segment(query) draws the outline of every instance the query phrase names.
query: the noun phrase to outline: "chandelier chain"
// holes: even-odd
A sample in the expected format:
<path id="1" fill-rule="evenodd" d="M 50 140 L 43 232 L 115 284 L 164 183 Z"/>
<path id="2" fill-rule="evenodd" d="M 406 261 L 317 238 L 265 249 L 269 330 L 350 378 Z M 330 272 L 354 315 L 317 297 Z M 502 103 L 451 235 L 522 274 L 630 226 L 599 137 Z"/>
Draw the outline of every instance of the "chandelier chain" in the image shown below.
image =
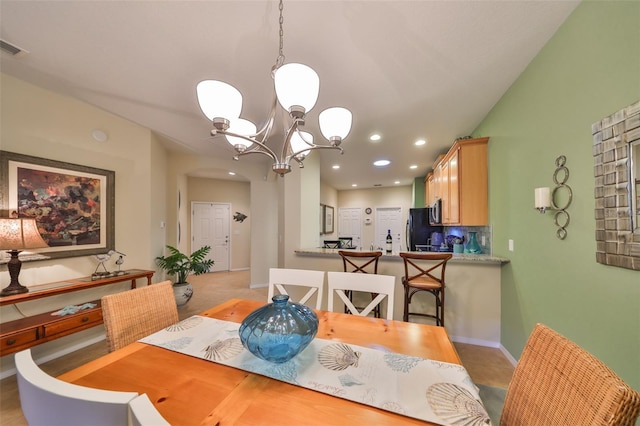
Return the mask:
<path id="1" fill-rule="evenodd" d="M 275 65 L 274 64 L 273 71 L 274 71 L 284 64 L 285 57 L 283 51 L 283 39 L 284 35 L 283 28 L 283 1 L 281 0 L 279 2 L 279 50 Z"/>

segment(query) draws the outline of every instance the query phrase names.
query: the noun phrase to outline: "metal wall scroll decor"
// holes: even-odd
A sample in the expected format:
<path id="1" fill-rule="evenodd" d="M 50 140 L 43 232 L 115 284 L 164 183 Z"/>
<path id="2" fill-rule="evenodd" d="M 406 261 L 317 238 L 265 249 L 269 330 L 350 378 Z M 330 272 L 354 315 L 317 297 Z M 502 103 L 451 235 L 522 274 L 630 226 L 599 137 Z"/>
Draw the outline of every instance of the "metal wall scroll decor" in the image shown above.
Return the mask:
<path id="1" fill-rule="evenodd" d="M 566 184 L 569 177 L 569 171 L 566 165 L 566 157 L 562 155 L 555 159 L 556 169 L 553 176 L 553 180 L 556 186 L 553 189 L 551 195 L 551 202 L 553 210 L 555 210 L 554 219 L 554 224 L 558 227 L 556 234 L 559 239 L 564 240 L 567 235 L 566 229 L 570 222 L 570 216 L 567 210 L 572 201 L 572 190 L 570 186 Z M 566 203 L 562 206 L 558 206 L 557 201 L 559 192 L 567 192 Z"/>

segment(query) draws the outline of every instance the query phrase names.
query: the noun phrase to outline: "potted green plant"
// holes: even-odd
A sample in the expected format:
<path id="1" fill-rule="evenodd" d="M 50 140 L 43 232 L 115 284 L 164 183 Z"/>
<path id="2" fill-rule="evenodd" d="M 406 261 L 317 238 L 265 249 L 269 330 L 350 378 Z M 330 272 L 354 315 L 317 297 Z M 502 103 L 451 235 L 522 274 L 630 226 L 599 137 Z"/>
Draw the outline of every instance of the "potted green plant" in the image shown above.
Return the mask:
<path id="1" fill-rule="evenodd" d="M 181 306 L 187 303 L 190 299 L 193 293 L 193 288 L 191 284 L 186 281 L 189 275 L 198 275 L 209 272 L 215 261 L 205 258 L 212 248 L 209 246 L 204 246 L 194 252 L 189 256 L 181 252 L 174 247 L 168 245 L 166 246 L 170 253 L 168 256 L 160 256 L 156 257 L 156 264 L 168 274 L 177 277 L 173 284 L 174 293 L 177 305 Z"/>

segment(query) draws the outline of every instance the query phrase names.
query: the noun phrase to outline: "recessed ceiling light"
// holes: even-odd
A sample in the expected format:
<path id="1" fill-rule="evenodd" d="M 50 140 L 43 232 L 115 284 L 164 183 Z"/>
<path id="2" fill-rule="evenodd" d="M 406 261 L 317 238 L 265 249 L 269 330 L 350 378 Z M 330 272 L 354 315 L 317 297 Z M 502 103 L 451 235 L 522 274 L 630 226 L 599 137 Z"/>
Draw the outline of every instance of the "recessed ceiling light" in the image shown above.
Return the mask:
<path id="1" fill-rule="evenodd" d="M 353 187 L 357 187 L 359 185 L 355 184 L 350 185 Z"/>
<path id="2" fill-rule="evenodd" d="M 376 133 L 374 134 L 372 134 L 369 139 L 371 140 L 369 141 L 379 141 L 381 139 L 381 135 Z"/>
<path id="3" fill-rule="evenodd" d="M 417 140 L 414 144 L 417 146 L 421 146 L 426 144 L 426 141 L 424 139 L 421 139 Z"/>
<path id="4" fill-rule="evenodd" d="M 401 181 L 395 181 L 394 184 L 396 184 L 396 185 L 401 183 L 399 182 Z"/>
<path id="5" fill-rule="evenodd" d="M 232 176 L 234 176 L 237 174 L 235 172 L 229 171 L 228 174 Z"/>
<path id="6" fill-rule="evenodd" d="M 410 169 L 417 169 L 418 166 L 416 165 L 412 165 L 411 164 Z"/>
<path id="7" fill-rule="evenodd" d="M 332 168 L 335 169 L 340 169 L 340 166 L 336 164 L 337 165 L 333 165 Z"/>
<path id="8" fill-rule="evenodd" d="M 374 162 L 373 165 L 377 167 L 382 167 L 386 166 L 390 164 L 390 161 L 388 160 L 378 160 Z"/>

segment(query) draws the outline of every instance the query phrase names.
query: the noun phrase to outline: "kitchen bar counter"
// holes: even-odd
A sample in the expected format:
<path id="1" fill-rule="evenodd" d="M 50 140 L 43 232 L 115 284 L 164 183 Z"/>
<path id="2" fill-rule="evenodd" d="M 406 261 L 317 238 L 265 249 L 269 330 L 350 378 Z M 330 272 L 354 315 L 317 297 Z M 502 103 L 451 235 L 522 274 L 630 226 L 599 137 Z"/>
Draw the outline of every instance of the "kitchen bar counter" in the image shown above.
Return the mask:
<path id="1" fill-rule="evenodd" d="M 501 304 L 500 300 L 501 266 L 508 263 L 508 259 L 481 254 L 454 254 L 452 260 L 448 262 L 446 271 L 445 328 L 454 341 L 494 347 L 498 347 L 500 343 L 500 324 Z M 337 249 L 311 248 L 295 250 L 295 263 L 286 266 L 290 268 L 330 271 L 343 271 L 343 264 Z M 399 254 L 383 255 L 379 260 L 378 274 L 396 276 L 396 285 L 394 309 L 394 319 L 402 321 L 404 293 L 401 279 L 404 274 L 404 264 Z M 433 297 L 427 294 L 418 294 L 414 299 L 413 305 L 420 304 L 419 310 L 432 310 L 434 305 Z M 411 321 L 432 324 L 430 320 L 418 317 L 411 317 Z"/>
<path id="2" fill-rule="evenodd" d="M 482 262 L 500 264 L 510 263 L 509 259 L 494 256 L 486 254 L 475 254 L 453 253 L 453 257 L 449 262 L 457 263 L 458 262 Z M 298 255 L 317 255 L 322 256 L 333 255 L 338 256 L 339 249 L 317 248 L 312 248 L 308 249 L 301 249 L 294 251 Z M 402 259 L 397 253 L 391 254 L 386 254 L 383 249 L 383 255 L 380 261 L 389 260 L 393 260 L 402 261 Z M 348 249 L 355 251 L 361 251 L 357 249 Z M 432 252 L 420 252 L 423 253 L 434 253 Z"/>

